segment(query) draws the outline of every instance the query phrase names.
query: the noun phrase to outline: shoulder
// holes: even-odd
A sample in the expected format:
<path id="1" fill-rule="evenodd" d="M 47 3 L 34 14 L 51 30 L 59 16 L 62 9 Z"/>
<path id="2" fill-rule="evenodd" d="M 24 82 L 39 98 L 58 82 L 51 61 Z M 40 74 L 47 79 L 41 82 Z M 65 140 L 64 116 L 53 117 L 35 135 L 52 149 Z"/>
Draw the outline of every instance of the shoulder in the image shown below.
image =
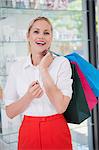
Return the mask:
<path id="1" fill-rule="evenodd" d="M 59 66 L 70 66 L 70 62 L 66 57 L 62 56 L 59 56 L 55 58 L 56 64 Z"/>
<path id="2" fill-rule="evenodd" d="M 69 72 L 67 71 L 71 72 L 71 66 L 69 60 L 63 56 L 56 56 L 54 59 L 54 60 L 50 67 L 50 71 L 54 72 L 52 73 L 57 72 L 55 73 L 64 72 Z"/>
<path id="3" fill-rule="evenodd" d="M 58 65 L 57 69 L 58 67 L 58 71 L 59 75 L 61 72 L 63 74 L 64 73 L 72 75 L 70 74 L 72 74 L 72 70 L 70 62 L 66 57 L 62 56 L 59 57 L 55 59 L 57 59 L 57 67 Z"/>

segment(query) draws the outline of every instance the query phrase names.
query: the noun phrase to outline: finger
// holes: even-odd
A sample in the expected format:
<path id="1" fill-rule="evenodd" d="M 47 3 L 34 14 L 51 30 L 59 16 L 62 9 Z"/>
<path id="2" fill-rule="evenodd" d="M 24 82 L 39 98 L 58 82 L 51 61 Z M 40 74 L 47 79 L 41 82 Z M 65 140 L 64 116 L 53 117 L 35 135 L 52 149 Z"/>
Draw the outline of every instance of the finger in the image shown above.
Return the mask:
<path id="1" fill-rule="evenodd" d="M 33 87 L 34 85 L 38 83 L 37 81 L 33 81 L 30 85 L 29 87 Z"/>
<path id="2" fill-rule="evenodd" d="M 42 56 L 44 56 L 44 58 L 45 58 L 49 56 L 49 52 L 46 52 L 46 54 Z M 43 53 L 44 53 L 44 52 L 43 51 Z"/>
<path id="3" fill-rule="evenodd" d="M 47 54 L 47 50 L 44 50 L 42 53 L 43 57 L 44 56 Z"/>
<path id="4" fill-rule="evenodd" d="M 31 87 L 30 91 L 33 92 L 37 90 L 40 90 L 41 88 L 39 84 L 35 84 L 35 85 Z"/>
<path id="5" fill-rule="evenodd" d="M 52 54 L 49 52 L 48 51 L 46 55 L 49 56 Z"/>
<path id="6" fill-rule="evenodd" d="M 37 85 L 35 84 L 39 84 L 38 80 L 36 80 L 35 83 L 32 84 L 32 86 Z"/>
<path id="7" fill-rule="evenodd" d="M 44 91 L 40 88 L 41 89 L 38 89 L 34 91 L 33 91 L 32 95 L 36 97 L 38 94 L 39 93 Z"/>
<path id="8" fill-rule="evenodd" d="M 43 95 L 43 91 L 40 91 L 38 92 L 34 95 L 32 95 L 36 98 L 38 98 L 42 96 Z"/>
<path id="9" fill-rule="evenodd" d="M 53 58 L 53 53 L 52 52 L 48 52 L 48 56 Z"/>
<path id="10" fill-rule="evenodd" d="M 45 93 L 43 91 L 39 91 L 36 96 L 38 98 L 39 98 Z"/>

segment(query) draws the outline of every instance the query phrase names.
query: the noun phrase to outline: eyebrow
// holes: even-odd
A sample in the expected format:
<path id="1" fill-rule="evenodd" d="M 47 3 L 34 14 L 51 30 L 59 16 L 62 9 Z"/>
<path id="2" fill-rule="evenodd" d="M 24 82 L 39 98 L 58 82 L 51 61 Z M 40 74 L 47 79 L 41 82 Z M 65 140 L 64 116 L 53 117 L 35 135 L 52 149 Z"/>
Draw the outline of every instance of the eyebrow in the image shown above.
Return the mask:
<path id="1" fill-rule="evenodd" d="M 43 31 L 50 31 L 47 29 L 45 30 Z"/>
<path id="2" fill-rule="evenodd" d="M 37 29 L 35 30 L 39 30 L 39 28 L 34 28 L 34 30 Z"/>
<path id="3" fill-rule="evenodd" d="M 41 30 L 38 28 L 34 28 L 34 30 Z M 45 29 L 44 31 L 49 31 L 49 29 Z"/>

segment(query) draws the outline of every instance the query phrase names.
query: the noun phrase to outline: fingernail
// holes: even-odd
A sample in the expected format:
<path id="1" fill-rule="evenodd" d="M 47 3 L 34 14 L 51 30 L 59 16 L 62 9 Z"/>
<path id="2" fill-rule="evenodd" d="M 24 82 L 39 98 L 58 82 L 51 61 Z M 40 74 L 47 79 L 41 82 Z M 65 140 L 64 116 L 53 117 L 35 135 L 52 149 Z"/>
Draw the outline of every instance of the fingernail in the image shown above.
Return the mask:
<path id="1" fill-rule="evenodd" d="M 36 84 L 38 84 L 39 83 L 37 79 Z"/>

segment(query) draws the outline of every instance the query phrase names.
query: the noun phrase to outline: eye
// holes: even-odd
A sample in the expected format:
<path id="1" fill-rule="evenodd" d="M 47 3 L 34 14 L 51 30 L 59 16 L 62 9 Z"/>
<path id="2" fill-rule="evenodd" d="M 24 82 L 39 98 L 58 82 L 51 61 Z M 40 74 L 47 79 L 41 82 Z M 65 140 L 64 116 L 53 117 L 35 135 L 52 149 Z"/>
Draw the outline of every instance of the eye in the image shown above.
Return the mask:
<path id="1" fill-rule="evenodd" d="M 32 33 L 37 33 L 38 34 L 40 32 L 36 30 Z"/>
<path id="2" fill-rule="evenodd" d="M 44 32 L 45 35 L 51 34 L 48 32 Z"/>

